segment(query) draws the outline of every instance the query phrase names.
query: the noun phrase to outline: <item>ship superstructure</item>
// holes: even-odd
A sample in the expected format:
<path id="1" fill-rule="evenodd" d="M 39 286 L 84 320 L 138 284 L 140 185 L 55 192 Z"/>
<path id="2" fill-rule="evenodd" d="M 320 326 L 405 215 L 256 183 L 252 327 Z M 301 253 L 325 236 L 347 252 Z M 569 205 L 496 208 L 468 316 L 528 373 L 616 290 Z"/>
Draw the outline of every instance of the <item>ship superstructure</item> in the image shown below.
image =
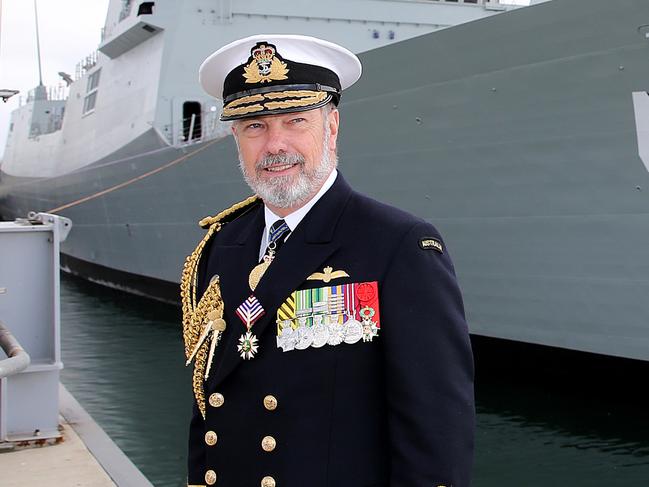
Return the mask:
<path id="1" fill-rule="evenodd" d="M 235 38 L 263 31 L 309 34 L 332 40 L 359 52 L 365 70 L 360 82 L 344 94 L 341 106 L 340 170 L 357 189 L 422 216 L 440 228 L 455 261 L 472 333 L 649 360 L 649 229 L 649 171 L 649 4 L 644 0 L 556 0 L 509 11 L 496 2 L 354 0 L 317 6 L 301 1 L 289 3 L 245 1 L 111 2 L 99 54 L 83 64 L 64 101 L 37 91 L 14 115 L 0 180 L 0 212 L 6 217 L 24 216 L 28 211 L 52 211 L 73 219 L 75 227 L 62 249 L 65 268 L 98 282 L 160 299 L 176 300 L 181 261 L 202 235 L 195 222 L 249 195 L 238 170 L 236 146 L 218 117 L 220 108 L 198 88 L 197 66 L 209 52 Z"/>
<path id="2" fill-rule="evenodd" d="M 39 85 L 13 114 L 0 175 L 0 213 L 6 218 L 21 217 L 34 210 L 51 210 L 68 216 L 75 221 L 75 231 L 63 248 L 66 269 L 105 284 L 167 300 L 175 300 L 181 259 L 171 257 L 187 254 L 200 234 L 195 221 L 248 193 L 240 179 L 228 126 L 219 121 L 220 106 L 199 87 L 196 69 L 212 50 L 237 38 L 261 32 L 286 32 L 319 36 L 339 43 L 359 53 L 379 49 L 385 45 L 503 12 L 514 7 L 488 0 L 340 0 L 319 4 L 312 2 L 262 2 L 255 0 L 224 0 L 148 1 L 111 0 L 100 46 L 79 63 L 66 93 Z"/>
<path id="3" fill-rule="evenodd" d="M 251 0 L 188 0 L 179 2 L 160 0 L 156 2 L 113 0 L 109 5 L 106 22 L 98 50 L 79 63 L 67 97 L 61 92 L 39 86 L 30 93 L 25 103 L 13 114 L 1 171 L 9 176 L 35 178 L 60 176 L 90 165 L 104 158 L 116 159 L 116 152 L 136 155 L 138 147 L 177 146 L 225 135 L 227 130 L 218 120 L 220 107 L 199 88 L 197 81 L 197 68 L 205 57 L 216 48 L 238 38 L 261 32 L 286 32 L 311 35 L 333 40 L 357 52 L 381 48 L 385 45 L 501 12 L 507 8 L 498 2 L 481 0 L 469 1 L 352 0 L 323 3 L 311 2 L 262 2 Z"/>

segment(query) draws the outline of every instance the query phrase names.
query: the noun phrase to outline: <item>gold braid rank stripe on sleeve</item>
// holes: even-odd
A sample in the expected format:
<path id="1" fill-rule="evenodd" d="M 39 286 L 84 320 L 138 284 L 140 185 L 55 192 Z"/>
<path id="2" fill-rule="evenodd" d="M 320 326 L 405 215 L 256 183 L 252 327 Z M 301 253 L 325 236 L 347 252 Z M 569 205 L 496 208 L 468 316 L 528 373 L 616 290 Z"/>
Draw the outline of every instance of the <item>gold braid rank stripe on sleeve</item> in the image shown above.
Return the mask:
<path id="1" fill-rule="evenodd" d="M 194 394 L 201 414 L 205 419 L 205 397 L 203 385 L 211 357 L 209 350 L 213 351 L 221 331 L 215 327 L 212 336 L 212 343 L 207 339 L 215 322 L 223 323 L 223 314 L 224 306 L 221 294 L 219 278 L 212 279 L 198 303 L 196 297 L 198 278 L 198 268 L 203 251 L 207 243 L 222 227 L 226 218 L 232 216 L 256 202 L 259 197 L 253 196 L 241 202 L 234 205 L 215 216 L 202 219 L 199 223 L 202 228 L 208 227 L 208 231 L 196 248 L 185 260 L 181 278 L 180 289 L 182 308 L 182 319 L 185 356 L 189 363 L 193 358 L 194 364 L 192 383 Z"/>

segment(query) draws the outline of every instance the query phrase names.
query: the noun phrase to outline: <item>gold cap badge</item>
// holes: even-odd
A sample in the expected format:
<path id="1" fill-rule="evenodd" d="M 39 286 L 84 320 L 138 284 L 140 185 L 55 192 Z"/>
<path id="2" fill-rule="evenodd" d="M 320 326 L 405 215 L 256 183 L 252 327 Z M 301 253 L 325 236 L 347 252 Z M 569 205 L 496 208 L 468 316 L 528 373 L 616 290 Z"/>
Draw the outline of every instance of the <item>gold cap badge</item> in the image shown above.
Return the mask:
<path id="1" fill-rule="evenodd" d="M 286 63 L 278 58 L 275 47 L 269 44 L 259 43 L 251 50 L 251 61 L 244 68 L 244 72 L 243 76 L 246 83 L 254 84 L 287 79 L 288 69 Z"/>

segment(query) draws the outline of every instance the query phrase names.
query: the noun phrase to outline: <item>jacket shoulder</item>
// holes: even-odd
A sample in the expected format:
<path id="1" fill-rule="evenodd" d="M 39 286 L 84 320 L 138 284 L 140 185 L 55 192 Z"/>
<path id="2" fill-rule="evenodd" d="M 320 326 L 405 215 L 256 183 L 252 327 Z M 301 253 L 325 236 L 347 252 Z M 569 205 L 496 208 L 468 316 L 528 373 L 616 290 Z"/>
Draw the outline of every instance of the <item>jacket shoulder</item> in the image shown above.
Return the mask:
<path id="1" fill-rule="evenodd" d="M 199 221 L 199 225 L 203 228 L 208 228 L 217 223 L 224 224 L 232 221 L 249 211 L 255 204 L 261 201 L 257 195 L 254 195 L 244 200 L 233 205 L 214 216 L 209 216 L 204 218 Z"/>
<path id="2" fill-rule="evenodd" d="M 439 236 L 437 229 L 429 222 L 408 212 L 385 203 L 376 200 L 360 193 L 354 192 L 352 200 L 351 211 L 355 213 L 357 218 L 362 218 L 362 220 L 371 226 L 382 229 L 382 232 L 386 232 L 393 235 L 402 235 L 417 227 L 435 235 Z"/>

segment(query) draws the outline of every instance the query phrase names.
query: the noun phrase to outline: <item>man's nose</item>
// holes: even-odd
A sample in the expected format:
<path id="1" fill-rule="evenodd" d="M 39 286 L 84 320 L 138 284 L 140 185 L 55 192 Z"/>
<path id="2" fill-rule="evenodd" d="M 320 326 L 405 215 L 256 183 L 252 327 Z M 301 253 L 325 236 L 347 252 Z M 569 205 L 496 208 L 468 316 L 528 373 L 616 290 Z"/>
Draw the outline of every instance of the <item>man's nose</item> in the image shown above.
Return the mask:
<path id="1" fill-rule="evenodd" d="M 287 139 L 287 135 L 284 129 L 279 125 L 275 124 L 271 124 L 268 128 L 267 134 L 267 138 L 266 149 L 268 153 L 273 154 L 285 153 L 288 149 Z"/>

